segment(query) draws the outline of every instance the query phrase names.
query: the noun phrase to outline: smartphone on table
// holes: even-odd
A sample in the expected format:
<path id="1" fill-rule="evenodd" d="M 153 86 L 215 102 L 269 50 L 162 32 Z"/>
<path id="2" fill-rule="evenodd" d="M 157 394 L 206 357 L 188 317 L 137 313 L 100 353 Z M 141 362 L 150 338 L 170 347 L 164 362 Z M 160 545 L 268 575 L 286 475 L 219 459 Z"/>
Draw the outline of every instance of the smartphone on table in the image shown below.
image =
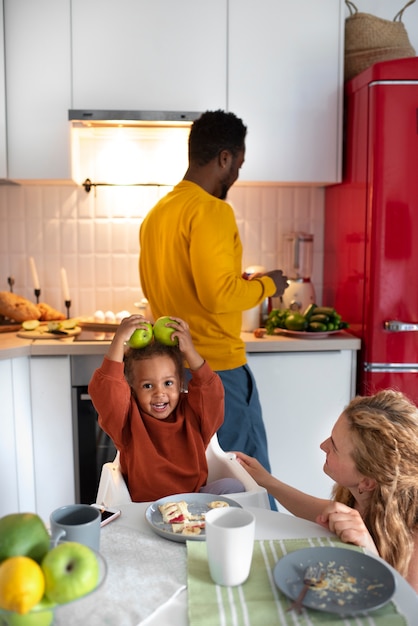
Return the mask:
<path id="1" fill-rule="evenodd" d="M 101 527 L 102 527 L 108 524 L 112 521 L 116 519 L 121 515 L 121 511 L 117 508 L 107 507 L 103 505 L 97 504 L 90 505 L 98 509 L 101 513 Z"/>

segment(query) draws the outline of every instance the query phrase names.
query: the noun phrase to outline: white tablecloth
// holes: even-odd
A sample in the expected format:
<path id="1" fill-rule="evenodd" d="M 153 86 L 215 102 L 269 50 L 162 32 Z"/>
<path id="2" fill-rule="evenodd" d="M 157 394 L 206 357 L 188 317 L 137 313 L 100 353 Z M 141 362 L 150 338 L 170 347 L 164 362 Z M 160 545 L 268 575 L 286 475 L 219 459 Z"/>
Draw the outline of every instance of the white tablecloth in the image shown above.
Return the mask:
<path id="1" fill-rule="evenodd" d="M 136 626 L 188 626 L 187 605 L 187 594 L 186 549 L 185 544 L 169 541 L 156 535 L 146 522 L 144 514 L 148 505 L 144 503 L 121 505 L 122 516 L 102 529 L 101 551 L 108 564 L 108 573 L 106 581 L 102 588 L 91 596 L 59 610 L 56 617 L 56 626 Z M 314 524 L 287 514 L 249 507 L 256 517 L 256 539 L 281 539 L 314 537 L 330 535 L 322 528 Z M 402 577 L 395 573 L 397 585 L 394 600 L 407 618 L 409 626 L 417 626 L 418 596 Z"/>

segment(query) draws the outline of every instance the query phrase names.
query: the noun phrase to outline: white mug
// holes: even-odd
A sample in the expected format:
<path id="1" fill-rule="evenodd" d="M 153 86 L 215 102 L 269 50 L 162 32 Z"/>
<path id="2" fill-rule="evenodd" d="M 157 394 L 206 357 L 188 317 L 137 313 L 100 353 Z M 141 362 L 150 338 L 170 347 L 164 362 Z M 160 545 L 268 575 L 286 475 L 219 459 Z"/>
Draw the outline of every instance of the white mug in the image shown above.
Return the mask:
<path id="1" fill-rule="evenodd" d="M 223 507 L 209 511 L 205 518 L 205 526 L 207 550 L 209 568 L 212 579 L 217 584 L 225 586 L 236 586 L 245 582 L 249 575 L 252 559 L 255 531 L 255 517 L 252 513 L 241 508 L 231 507 Z"/>

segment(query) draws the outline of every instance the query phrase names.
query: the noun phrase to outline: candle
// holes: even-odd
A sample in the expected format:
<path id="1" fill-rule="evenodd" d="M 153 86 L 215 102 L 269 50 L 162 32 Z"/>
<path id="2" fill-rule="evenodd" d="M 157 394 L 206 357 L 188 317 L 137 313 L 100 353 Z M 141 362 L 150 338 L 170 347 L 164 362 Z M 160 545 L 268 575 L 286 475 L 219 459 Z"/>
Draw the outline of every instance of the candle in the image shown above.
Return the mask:
<path id="1" fill-rule="evenodd" d="M 34 257 L 29 257 L 29 262 L 33 280 L 34 288 L 36 290 L 40 289 L 40 286 L 37 272 L 35 262 L 33 258 Z"/>
<path id="2" fill-rule="evenodd" d="M 65 268 L 61 268 L 61 273 L 62 287 L 65 301 L 70 301 L 69 289 L 68 287 L 67 274 Z"/>

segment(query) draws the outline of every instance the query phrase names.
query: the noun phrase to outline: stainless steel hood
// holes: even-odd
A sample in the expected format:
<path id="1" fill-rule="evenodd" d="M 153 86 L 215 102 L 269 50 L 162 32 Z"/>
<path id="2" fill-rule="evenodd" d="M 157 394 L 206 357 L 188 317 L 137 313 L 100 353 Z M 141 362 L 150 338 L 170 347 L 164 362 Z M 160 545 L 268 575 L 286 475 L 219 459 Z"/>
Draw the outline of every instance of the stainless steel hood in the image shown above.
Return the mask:
<path id="1" fill-rule="evenodd" d="M 72 178 L 78 184 L 83 185 L 88 192 L 92 186 L 107 185 L 161 185 L 173 186 L 183 177 L 188 165 L 188 137 L 191 123 L 200 116 L 200 112 L 167 111 L 70 110 L 68 116 L 70 122 Z"/>

